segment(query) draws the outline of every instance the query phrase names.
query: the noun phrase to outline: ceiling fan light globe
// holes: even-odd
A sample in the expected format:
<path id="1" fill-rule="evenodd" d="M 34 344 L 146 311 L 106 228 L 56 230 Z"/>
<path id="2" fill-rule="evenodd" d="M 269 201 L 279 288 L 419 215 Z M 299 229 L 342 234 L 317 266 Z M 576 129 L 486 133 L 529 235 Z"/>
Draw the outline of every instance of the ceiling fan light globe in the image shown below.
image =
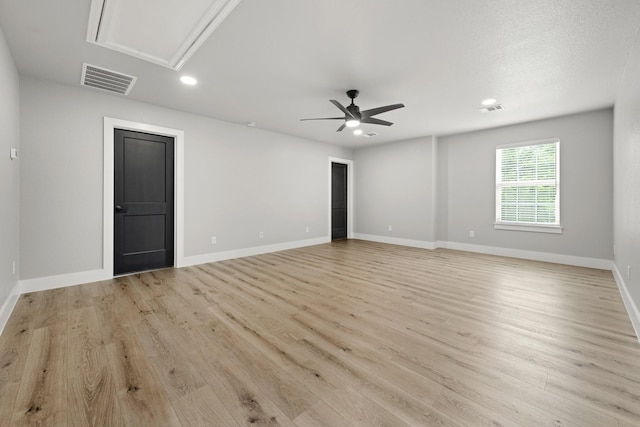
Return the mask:
<path id="1" fill-rule="evenodd" d="M 345 122 L 345 123 L 347 127 L 352 127 L 350 128 L 357 127 L 360 123 L 360 121 L 355 119 L 350 119 Z"/>

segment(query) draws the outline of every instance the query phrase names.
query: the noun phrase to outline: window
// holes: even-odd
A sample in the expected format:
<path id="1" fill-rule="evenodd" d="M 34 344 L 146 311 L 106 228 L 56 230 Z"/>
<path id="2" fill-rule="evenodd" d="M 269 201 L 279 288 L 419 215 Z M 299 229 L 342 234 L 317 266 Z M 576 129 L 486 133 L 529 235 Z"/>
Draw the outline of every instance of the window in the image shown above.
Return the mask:
<path id="1" fill-rule="evenodd" d="M 496 151 L 496 221 L 493 228 L 500 229 L 561 233 L 560 221 L 559 152 L 559 139 L 551 139 L 547 140 L 497 146 Z"/>

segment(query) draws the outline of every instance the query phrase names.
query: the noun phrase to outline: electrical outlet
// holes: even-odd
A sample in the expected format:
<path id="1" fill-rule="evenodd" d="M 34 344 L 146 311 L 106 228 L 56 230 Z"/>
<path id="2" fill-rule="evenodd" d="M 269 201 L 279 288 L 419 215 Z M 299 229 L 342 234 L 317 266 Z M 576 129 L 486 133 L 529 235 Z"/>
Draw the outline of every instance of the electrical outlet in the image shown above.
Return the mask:
<path id="1" fill-rule="evenodd" d="M 264 233 L 263 232 L 259 232 L 259 238 L 262 238 L 260 239 L 264 238 Z"/>
<path id="2" fill-rule="evenodd" d="M 469 230 L 469 237 L 473 237 L 471 238 L 475 237 L 475 233 L 472 229 L 470 232 Z"/>
<path id="3" fill-rule="evenodd" d="M 211 244 L 214 245 L 217 243 L 217 239 L 216 236 L 212 236 L 211 239 Z"/>
<path id="4" fill-rule="evenodd" d="M 388 231 L 392 231 L 392 227 L 390 224 L 388 227 Z"/>

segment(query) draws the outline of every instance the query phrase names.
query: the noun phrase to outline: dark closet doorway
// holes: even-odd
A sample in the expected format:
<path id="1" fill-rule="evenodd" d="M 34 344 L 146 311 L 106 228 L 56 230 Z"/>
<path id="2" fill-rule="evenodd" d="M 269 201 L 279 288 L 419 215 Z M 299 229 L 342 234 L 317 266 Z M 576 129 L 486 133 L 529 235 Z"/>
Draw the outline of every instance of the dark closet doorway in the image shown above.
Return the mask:
<path id="1" fill-rule="evenodd" d="M 346 164 L 332 162 L 332 169 L 331 174 L 332 178 L 331 191 L 332 196 L 331 209 L 331 240 L 347 239 L 347 227 L 347 176 L 348 170 Z"/>
<path id="2" fill-rule="evenodd" d="M 174 260 L 174 139 L 170 137 L 125 130 L 115 129 L 114 138 L 114 275 L 136 272 L 173 266 Z"/>

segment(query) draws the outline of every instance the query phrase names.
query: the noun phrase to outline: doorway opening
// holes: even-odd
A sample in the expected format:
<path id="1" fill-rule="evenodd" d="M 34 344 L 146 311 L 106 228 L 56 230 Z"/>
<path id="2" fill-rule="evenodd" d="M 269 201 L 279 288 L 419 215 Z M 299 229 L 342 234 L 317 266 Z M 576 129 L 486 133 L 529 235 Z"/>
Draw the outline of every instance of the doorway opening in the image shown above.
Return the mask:
<path id="1" fill-rule="evenodd" d="M 348 194 L 347 183 L 347 164 L 332 162 L 332 179 L 331 192 L 332 196 L 331 205 L 331 240 L 339 240 L 347 238 L 347 198 Z"/>
<path id="2" fill-rule="evenodd" d="M 172 138 L 174 142 L 173 147 L 173 163 L 174 167 L 173 180 L 174 193 L 172 210 L 174 215 L 172 219 L 164 219 L 173 222 L 172 232 L 173 236 L 173 243 L 168 249 L 173 253 L 168 255 L 172 260 L 172 266 L 177 267 L 184 265 L 184 245 L 183 241 L 184 231 L 184 131 L 141 123 L 105 117 L 104 122 L 104 133 L 103 138 L 104 142 L 103 218 L 103 258 L 102 273 L 107 277 L 114 277 L 114 259 L 115 205 L 115 141 L 115 130 L 119 129 L 163 136 Z M 132 252 L 146 252 L 134 247 Z"/>
<path id="3" fill-rule="evenodd" d="M 174 138 L 165 136 L 120 129 L 115 129 L 114 141 L 114 275 L 119 275 L 174 266 L 174 220 Z"/>
<path id="4" fill-rule="evenodd" d="M 334 158 L 329 158 L 329 232 L 330 240 L 336 240 L 353 238 L 353 161 L 349 160 Z"/>

